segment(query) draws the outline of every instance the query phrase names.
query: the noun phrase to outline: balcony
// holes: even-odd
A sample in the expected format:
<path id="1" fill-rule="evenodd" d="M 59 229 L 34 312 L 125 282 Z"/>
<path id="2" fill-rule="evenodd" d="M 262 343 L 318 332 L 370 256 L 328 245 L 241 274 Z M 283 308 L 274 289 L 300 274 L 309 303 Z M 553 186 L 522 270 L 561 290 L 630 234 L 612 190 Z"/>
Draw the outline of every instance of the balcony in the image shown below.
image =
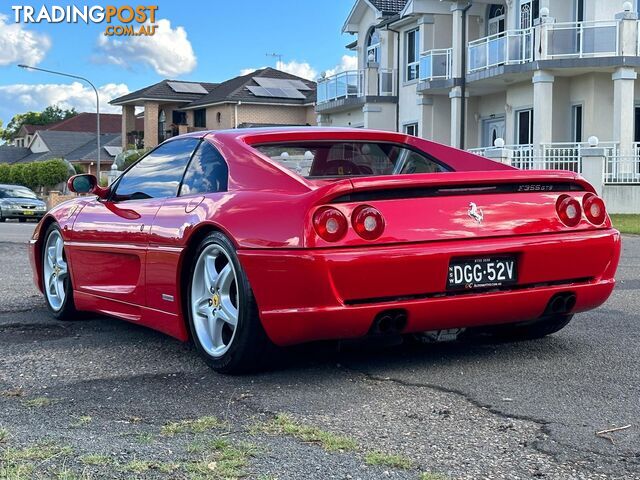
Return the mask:
<path id="1" fill-rule="evenodd" d="M 388 69 L 369 68 L 365 70 L 347 71 L 319 80 L 317 84 L 317 104 L 316 111 L 329 114 L 331 110 L 342 109 L 351 105 L 362 104 L 368 101 L 397 101 L 396 70 Z"/>
<path id="2" fill-rule="evenodd" d="M 333 76 L 320 79 L 317 84 L 317 103 L 321 104 L 340 99 L 352 97 L 358 97 L 362 95 L 364 90 L 364 70 L 358 70 L 356 71 L 347 71 L 339 73 Z"/>
<path id="3" fill-rule="evenodd" d="M 420 76 L 418 80 L 431 82 L 435 80 L 448 80 L 452 78 L 452 48 L 446 49 L 434 49 L 422 53 L 420 59 Z"/>
<path id="4" fill-rule="evenodd" d="M 468 55 L 469 59 L 468 72 L 472 73 L 483 70 L 502 65 L 508 65 L 521 64 L 533 61 L 534 55 L 533 29 L 529 29 L 513 30 L 499 33 L 473 41 L 468 44 Z"/>
<path id="5" fill-rule="evenodd" d="M 595 22 L 580 22 L 548 24 L 546 30 L 546 51 L 542 53 L 546 59 L 579 58 L 588 58 L 616 56 L 620 54 L 619 44 L 620 32 L 620 21 L 597 21 Z"/>

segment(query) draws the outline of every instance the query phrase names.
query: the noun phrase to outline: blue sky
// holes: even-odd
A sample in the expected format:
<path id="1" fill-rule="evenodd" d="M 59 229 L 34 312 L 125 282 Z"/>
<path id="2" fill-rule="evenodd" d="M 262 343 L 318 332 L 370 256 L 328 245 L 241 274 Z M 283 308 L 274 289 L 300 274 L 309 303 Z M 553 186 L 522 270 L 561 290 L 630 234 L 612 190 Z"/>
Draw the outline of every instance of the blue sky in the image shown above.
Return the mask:
<path id="1" fill-rule="evenodd" d="M 123 37 L 116 39 L 103 37 L 105 24 L 16 24 L 11 6 L 20 2 L 2 2 L 0 9 L 0 119 L 6 124 L 15 113 L 43 108 L 51 102 L 74 107 L 80 110 L 93 110 L 91 91 L 72 80 L 37 72 L 29 72 L 15 67 L 17 63 L 36 63 L 39 67 L 75 73 L 89 78 L 98 86 L 102 97 L 117 96 L 169 77 L 190 80 L 218 82 L 240 74 L 243 70 L 276 64 L 276 58 L 266 57 L 266 53 L 276 52 L 283 55 L 283 69 L 309 77 L 326 70 L 343 69 L 351 66 L 353 53 L 343 47 L 354 38 L 341 33 L 341 28 L 353 4 L 351 0 L 239 0 L 181 1 L 159 0 L 140 4 L 158 4 L 157 19 L 162 19 L 163 34 L 146 43 Z M 136 2 L 109 1 L 108 4 L 136 6 Z M 68 5 L 74 2 L 44 2 L 48 5 Z M 96 0 L 88 5 L 107 5 Z M 38 8 L 40 3 L 30 3 Z"/>

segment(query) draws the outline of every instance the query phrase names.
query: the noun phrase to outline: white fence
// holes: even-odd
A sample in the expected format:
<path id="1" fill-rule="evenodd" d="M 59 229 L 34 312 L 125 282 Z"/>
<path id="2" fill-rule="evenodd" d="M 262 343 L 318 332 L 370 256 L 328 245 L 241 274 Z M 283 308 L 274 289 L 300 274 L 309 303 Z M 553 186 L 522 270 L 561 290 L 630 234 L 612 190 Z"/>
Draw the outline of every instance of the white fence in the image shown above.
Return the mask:
<path id="1" fill-rule="evenodd" d="M 615 152 L 612 156 L 607 156 L 605 164 L 604 181 L 607 184 L 640 184 L 640 143 L 635 143 L 632 152 Z"/>
<path id="2" fill-rule="evenodd" d="M 552 144 L 544 144 L 537 148 L 532 145 L 506 145 L 502 147 L 511 151 L 511 166 L 525 170 L 539 169 L 546 170 L 567 170 L 582 174 L 582 153 L 585 149 L 592 148 L 586 143 L 554 143 Z M 632 152 L 620 152 L 617 142 L 600 142 L 598 147 L 604 149 L 606 158 L 603 179 L 605 184 L 625 184 L 640 185 L 640 143 L 635 143 Z M 470 152 L 485 156 L 488 150 L 495 149 L 495 147 L 483 147 L 485 148 L 469 149 Z"/>

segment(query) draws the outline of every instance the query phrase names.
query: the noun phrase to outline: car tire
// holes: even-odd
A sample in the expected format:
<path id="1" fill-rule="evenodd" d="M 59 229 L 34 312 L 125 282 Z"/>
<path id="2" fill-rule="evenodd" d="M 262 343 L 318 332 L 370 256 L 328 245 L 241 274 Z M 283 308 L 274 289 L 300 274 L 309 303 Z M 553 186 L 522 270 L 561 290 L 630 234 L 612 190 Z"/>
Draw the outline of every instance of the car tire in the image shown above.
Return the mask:
<path id="1" fill-rule="evenodd" d="M 25 218 L 19 218 L 18 221 L 19 219 L 19 223 L 26 223 L 27 221 L 27 219 Z"/>
<path id="2" fill-rule="evenodd" d="M 246 275 L 238 259 L 235 248 L 228 238 L 220 232 L 213 232 L 203 239 L 199 245 L 191 265 L 187 284 L 186 307 L 190 332 L 197 350 L 207 364 L 218 373 L 235 374 L 253 371 L 265 365 L 263 361 L 274 348 L 267 336 L 261 323 L 257 305 Z"/>
<path id="3" fill-rule="evenodd" d="M 0 223 L 4 223 L 6 220 L 7 219 L 0 214 Z"/>
<path id="4" fill-rule="evenodd" d="M 42 276 L 43 290 L 47 306 L 52 315 L 58 320 L 67 321 L 76 319 L 78 313 L 75 307 L 70 269 L 66 257 L 62 233 L 58 225 L 54 223 L 48 227 L 45 234 L 42 251 Z"/>
<path id="5" fill-rule="evenodd" d="M 532 340 L 541 338 L 556 333 L 568 325 L 574 316 L 570 315 L 557 315 L 544 317 L 535 321 L 517 324 L 500 325 L 483 328 L 473 331 L 468 332 L 473 336 L 478 334 L 487 335 L 499 341 L 510 342 Z"/>

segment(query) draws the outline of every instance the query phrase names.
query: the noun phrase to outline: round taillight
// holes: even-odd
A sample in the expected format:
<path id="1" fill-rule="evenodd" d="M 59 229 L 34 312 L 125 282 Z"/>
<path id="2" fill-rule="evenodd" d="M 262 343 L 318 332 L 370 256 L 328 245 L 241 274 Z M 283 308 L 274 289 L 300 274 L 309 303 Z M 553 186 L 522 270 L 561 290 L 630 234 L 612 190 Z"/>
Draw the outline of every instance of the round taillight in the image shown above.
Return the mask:
<path id="1" fill-rule="evenodd" d="M 382 235 L 385 226 L 384 219 L 379 211 L 373 207 L 366 205 L 361 205 L 354 210 L 351 216 L 352 225 L 357 234 L 361 237 L 368 240 L 374 240 Z"/>
<path id="2" fill-rule="evenodd" d="M 556 202 L 556 208 L 558 216 L 564 224 L 570 227 L 575 227 L 581 221 L 582 211 L 580 203 L 574 198 L 568 195 L 561 195 Z"/>
<path id="3" fill-rule="evenodd" d="M 313 225 L 318 235 L 325 240 L 329 242 L 334 242 L 338 241 L 344 237 L 348 228 L 348 223 L 346 217 L 338 209 L 331 207 L 324 207 L 317 210 L 313 217 Z"/>
<path id="4" fill-rule="evenodd" d="M 585 215 L 590 222 L 595 225 L 600 225 L 605 222 L 606 216 L 606 210 L 605 205 L 603 200 L 596 195 L 592 193 L 587 193 L 583 198 L 583 207 Z"/>

